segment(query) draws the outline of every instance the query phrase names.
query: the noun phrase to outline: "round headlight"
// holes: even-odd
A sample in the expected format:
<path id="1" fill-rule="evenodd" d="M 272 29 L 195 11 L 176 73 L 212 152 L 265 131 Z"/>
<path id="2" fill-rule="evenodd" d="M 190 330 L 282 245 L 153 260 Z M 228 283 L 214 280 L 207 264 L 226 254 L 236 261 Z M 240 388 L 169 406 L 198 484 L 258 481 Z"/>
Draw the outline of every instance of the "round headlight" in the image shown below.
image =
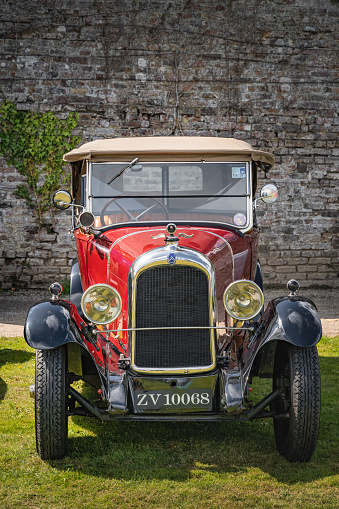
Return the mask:
<path id="1" fill-rule="evenodd" d="M 81 305 L 82 310 L 87 319 L 92 322 L 98 324 L 108 324 L 117 318 L 121 311 L 122 307 L 122 302 L 119 293 L 111 286 L 104 284 L 92 285 L 87 289 L 82 298 Z"/>
<path id="2" fill-rule="evenodd" d="M 57 282 L 53 283 L 52 283 L 49 288 L 49 292 L 54 296 L 58 296 L 62 293 L 63 289 L 63 287 Z"/>
<path id="3" fill-rule="evenodd" d="M 228 314 L 235 319 L 243 321 L 248 320 L 256 316 L 263 306 L 264 300 L 263 293 L 257 284 L 251 281 L 245 280 L 240 280 L 232 283 L 227 287 L 224 293 L 223 300 L 225 308 Z"/>
<path id="4" fill-rule="evenodd" d="M 81 226 L 86 227 L 90 227 L 94 224 L 95 220 L 95 219 L 94 215 L 90 212 L 82 212 L 79 217 L 79 222 Z"/>

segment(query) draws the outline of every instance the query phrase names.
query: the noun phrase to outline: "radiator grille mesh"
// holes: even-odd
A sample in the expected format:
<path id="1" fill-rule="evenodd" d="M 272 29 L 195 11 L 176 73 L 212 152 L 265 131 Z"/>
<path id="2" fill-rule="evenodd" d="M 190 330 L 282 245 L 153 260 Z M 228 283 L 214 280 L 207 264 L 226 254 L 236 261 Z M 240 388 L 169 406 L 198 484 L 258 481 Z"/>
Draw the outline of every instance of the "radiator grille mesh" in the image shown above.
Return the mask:
<path id="1" fill-rule="evenodd" d="M 152 327 L 209 326 L 209 292 L 208 279 L 205 273 L 196 267 L 178 265 L 176 266 L 161 266 L 153 267 L 140 274 L 137 283 L 136 308 L 135 327 Z M 136 331 L 135 336 L 135 363 L 137 367 L 152 368 L 179 368 L 208 366 L 212 363 L 210 347 L 210 330 L 183 330 L 154 331 Z"/>

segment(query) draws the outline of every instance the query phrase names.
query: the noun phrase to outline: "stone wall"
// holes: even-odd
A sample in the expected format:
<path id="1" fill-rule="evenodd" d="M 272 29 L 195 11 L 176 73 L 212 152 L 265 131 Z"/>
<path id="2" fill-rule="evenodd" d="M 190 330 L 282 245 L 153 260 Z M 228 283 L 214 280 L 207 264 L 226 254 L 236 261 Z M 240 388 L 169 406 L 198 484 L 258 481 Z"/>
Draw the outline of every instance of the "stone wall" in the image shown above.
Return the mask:
<path id="1" fill-rule="evenodd" d="M 275 154 L 276 165 L 269 178 L 279 187 L 280 199 L 273 206 L 260 206 L 260 218 L 262 227 L 261 256 L 265 280 L 268 285 L 283 285 L 288 278 L 295 277 L 305 286 L 338 287 L 338 158 L 339 152 L 338 129 L 338 25 L 339 3 L 331 0 L 185 0 L 163 1 L 119 0 L 27 1 L 3 0 L 1 15 L 1 86 L 7 98 L 17 103 L 20 108 L 42 111 L 52 110 L 61 115 L 74 110 L 80 113 L 79 132 L 84 142 L 100 137 L 147 135 L 208 135 L 239 138 Z M 21 179 L 13 168 L 8 168 L 3 164 L 1 170 L 0 235 L 2 258 L 0 262 L 2 288 L 48 285 L 49 280 L 66 279 L 74 252 L 73 239 L 67 235 L 67 216 L 58 213 L 55 225 L 36 233 L 34 219 L 22 201 L 13 196 L 13 191 Z"/>

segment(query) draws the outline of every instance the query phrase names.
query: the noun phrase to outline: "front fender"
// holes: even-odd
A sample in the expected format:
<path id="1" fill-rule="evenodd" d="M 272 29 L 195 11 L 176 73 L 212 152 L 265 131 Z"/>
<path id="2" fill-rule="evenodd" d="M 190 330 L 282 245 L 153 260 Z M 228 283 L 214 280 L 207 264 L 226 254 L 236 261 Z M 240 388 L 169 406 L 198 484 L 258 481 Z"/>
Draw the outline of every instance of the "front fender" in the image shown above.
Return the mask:
<path id="1" fill-rule="evenodd" d="M 306 347 L 312 346 L 318 343 L 322 336 L 322 329 L 321 320 L 315 305 L 310 299 L 304 297 L 292 296 L 287 296 L 271 300 L 268 305 L 266 310 L 260 320 L 265 320 L 265 332 L 261 341 L 261 346 L 265 343 L 272 340 L 283 340 L 297 346 Z"/>
<path id="2" fill-rule="evenodd" d="M 81 308 L 81 301 L 83 294 L 83 290 L 81 281 L 79 268 L 79 264 L 77 260 L 75 260 L 72 265 L 70 279 L 70 302 L 76 306 L 79 316 L 83 318 L 83 314 Z"/>
<path id="3" fill-rule="evenodd" d="M 72 312 L 72 304 L 61 300 L 55 302 L 49 301 L 45 301 L 34 304 L 30 309 L 27 316 L 24 331 L 24 336 L 26 341 L 30 347 L 43 350 L 48 349 L 52 349 L 67 343 L 76 342 L 83 345 L 79 331 L 71 316 Z"/>

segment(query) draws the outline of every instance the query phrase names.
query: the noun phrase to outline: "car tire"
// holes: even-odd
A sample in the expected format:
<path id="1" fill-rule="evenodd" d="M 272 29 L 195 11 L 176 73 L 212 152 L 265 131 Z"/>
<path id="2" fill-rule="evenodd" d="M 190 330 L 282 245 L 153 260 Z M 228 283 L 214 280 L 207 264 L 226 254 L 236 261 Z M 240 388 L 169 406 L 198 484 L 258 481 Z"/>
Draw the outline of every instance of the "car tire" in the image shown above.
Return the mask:
<path id="1" fill-rule="evenodd" d="M 66 410 L 66 348 L 63 346 L 49 350 L 36 350 L 36 357 L 35 384 L 35 417 L 36 439 L 37 452 L 43 460 L 51 460 L 63 458 L 66 452 L 67 444 L 68 426 L 68 422 Z"/>
<path id="2" fill-rule="evenodd" d="M 271 406 L 278 417 L 274 417 L 274 429 L 276 444 L 279 453 L 291 462 L 306 462 L 310 460 L 316 446 L 319 431 L 321 386 L 319 360 L 316 346 L 306 347 L 299 347 L 283 341 L 278 341 L 275 356 L 273 379 L 273 390 L 280 388 L 283 396 L 275 400 Z"/>

